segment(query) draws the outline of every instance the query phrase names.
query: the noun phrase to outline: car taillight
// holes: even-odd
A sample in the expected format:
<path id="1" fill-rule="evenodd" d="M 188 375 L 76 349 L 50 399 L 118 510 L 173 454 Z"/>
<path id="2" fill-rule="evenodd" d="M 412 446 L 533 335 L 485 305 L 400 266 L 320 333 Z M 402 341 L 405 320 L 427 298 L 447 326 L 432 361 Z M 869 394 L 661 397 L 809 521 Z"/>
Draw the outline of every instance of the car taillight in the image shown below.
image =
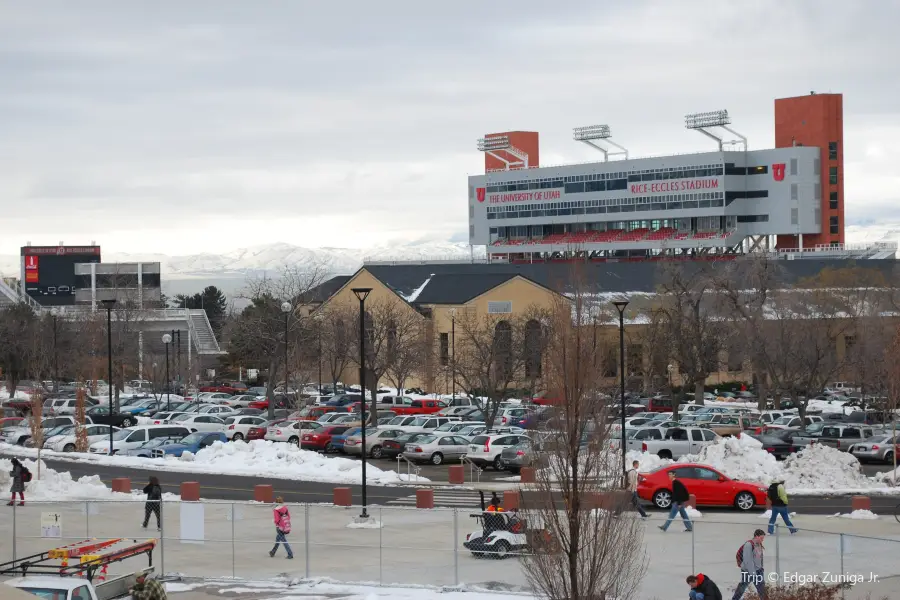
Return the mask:
<path id="1" fill-rule="evenodd" d="M 277 435 L 282 435 L 282 431 L 279 429 L 280 430 L 276 430 L 275 433 Z"/>
<path id="2" fill-rule="evenodd" d="M 235 427 L 235 425 L 233 424 L 228 427 L 229 430 L 233 430 Z"/>
<path id="3" fill-rule="evenodd" d="M 509 421 L 508 420 L 507 417 L 502 417 L 502 423 L 505 424 Z"/>
<path id="4" fill-rule="evenodd" d="M 489 452 L 490 448 L 490 441 L 489 439 L 485 441 L 484 448 L 484 452 Z"/>
<path id="5" fill-rule="evenodd" d="M 792 453 L 796 451 L 796 448 L 794 446 L 790 446 L 789 448 L 789 452 Z"/>
<path id="6" fill-rule="evenodd" d="M 871 448 L 873 450 L 878 450 L 879 448 L 879 446 L 873 444 Z"/>
<path id="7" fill-rule="evenodd" d="M 525 452 L 521 450 L 519 450 L 516 452 L 516 456 L 524 456 L 525 454 Z"/>
<path id="8" fill-rule="evenodd" d="M 837 441 L 836 446 L 836 448 L 840 449 L 841 445 L 840 441 Z"/>
<path id="9" fill-rule="evenodd" d="M 770 453 L 774 453 L 775 451 L 773 447 L 768 447 L 764 449 Z"/>
<path id="10" fill-rule="evenodd" d="M 310 439 L 314 440 L 318 440 L 319 438 L 319 436 L 317 435 L 312 435 Z"/>
<path id="11" fill-rule="evenodd" d="M 642 451 L 646 452 L 648 449 L 648 447 L 646 443 L 642 443 Z"/>
<path id="12" fill-rule="evenodd" d="M 421 453 L 423 451 L 422 448 L 417 446 L 417 447 L 414 448 L 414 452 Z"/>

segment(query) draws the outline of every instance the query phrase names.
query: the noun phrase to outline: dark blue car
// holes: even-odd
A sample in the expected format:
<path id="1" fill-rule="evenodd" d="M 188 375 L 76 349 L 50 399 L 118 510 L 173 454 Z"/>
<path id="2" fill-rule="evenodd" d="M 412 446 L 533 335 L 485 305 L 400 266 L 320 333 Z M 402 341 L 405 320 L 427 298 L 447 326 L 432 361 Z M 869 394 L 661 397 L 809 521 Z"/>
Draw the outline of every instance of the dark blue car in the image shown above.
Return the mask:
<path id="1" fill-rule="evenodd" d="M 225 443 L 229 442 L 226 435 L 220 432 L 195 432 L 183 438 L 179 441 L 175 443 L 171 443 L 160 446 L 152 450 L 153 457 L 161 457 L 166 455 L 170 455 L 180 457 L 186 451 L 196 453 L 201 449 L 209 446 L 218 441 Z"/>
<path id="2" fill-rule="evenodd" d="M 344 453 L 344 443 L 346 438 L 360 433 L 362 429 L 361 427 L 354 427 L 346 430 L 344 433 L 332 436 L 330 443 L 333 450 Z"/>

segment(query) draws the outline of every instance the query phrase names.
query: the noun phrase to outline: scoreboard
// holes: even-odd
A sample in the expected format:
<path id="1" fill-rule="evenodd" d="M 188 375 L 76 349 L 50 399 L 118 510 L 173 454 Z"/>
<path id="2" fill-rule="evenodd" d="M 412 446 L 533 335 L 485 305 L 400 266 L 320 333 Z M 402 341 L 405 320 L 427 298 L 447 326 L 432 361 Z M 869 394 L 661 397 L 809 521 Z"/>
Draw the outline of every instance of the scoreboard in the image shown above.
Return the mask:
<path id="1" fill-rule="evenodd" d="M 41 305 L 46 306 L 72 305 L 75 301 L 75 265 L 79 263 L 101 263 L 100 246 L 63 246 L 47 247 L 27 246 L 21 248 L 21 260 L 22 278 L 26 293 Z"/>

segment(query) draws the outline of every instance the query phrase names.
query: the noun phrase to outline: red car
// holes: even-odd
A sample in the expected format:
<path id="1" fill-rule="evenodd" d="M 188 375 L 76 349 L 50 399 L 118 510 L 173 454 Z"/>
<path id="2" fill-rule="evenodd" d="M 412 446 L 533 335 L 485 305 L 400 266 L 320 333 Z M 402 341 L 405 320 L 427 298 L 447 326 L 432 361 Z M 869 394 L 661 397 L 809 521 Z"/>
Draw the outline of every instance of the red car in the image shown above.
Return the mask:
<path id="1" fill-rule="evenodd" d="M 445 402 L 438 400 L 421 400 L 417 399 L 412 401 L 409 405 L 395 407 L 390 410 L 397 415 L 423 415 L 436 413 L 448 406 Z"/>
<path id="2" fill-rule="evenodd" d="M 238 382 L 224 382 L 220 383 L 205 385 L 199 388 L 199 392 L 220 392 L 233 394 L 240 394 L 246 392 L 248 388 L 244 383 Z"/>
<path id="3" fill-rule="evenodd" d="M 246 438 L 245 437 L 246 441 L 259 440 L 264 440 L 266 432 L 266 428 L 262 426 L 249 427 Z"/>
<path id="4" fill-rule="evenodd" d="M 304 433 L 301 437 L 300 448 L 318 451 L 325 453 L 334 451 L 331 445 L 331 440 L 333 436 L 345 433 L 351 427 L 345 426 L 333 426 L 329 427 L 324 427 L 308 433 Z"/>
<path id="5" fill-rule="evenodd" d="M 712 506 L 732 506 L 744 511 L 752 510 L 756 505 L 765 505 L 767 496 L 767 488 L 762 484 L 731 479 L 712 467 L 696 464 L 674 464 L 662 467 L 646 474 L 639 474 L 638 495 L 641 499 L 652 502 L 657 507 L 668 510 L 671 506 L 671 485 L 668 473 L 673 470 L 690 493 L 696 497 L 697 505 Z"/>

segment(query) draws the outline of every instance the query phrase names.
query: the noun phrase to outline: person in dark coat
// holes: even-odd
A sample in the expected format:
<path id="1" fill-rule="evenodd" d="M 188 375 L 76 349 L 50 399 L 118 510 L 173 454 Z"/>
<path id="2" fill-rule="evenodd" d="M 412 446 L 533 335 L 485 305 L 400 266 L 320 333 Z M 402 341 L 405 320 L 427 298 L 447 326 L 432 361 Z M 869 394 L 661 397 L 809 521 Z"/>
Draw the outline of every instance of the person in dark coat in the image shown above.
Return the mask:
<path id="1" fill-rule="evenodd" d="M 689 600 L 723 600 L 722 593 L 714 582 L 706 575 L 700 573 L 696 575 L 691 575 L 686 578 L 687 583 L 691 588 L 689 595 Z"/>
<path id="2" fill-rule="evenodd" d="M 147 500 L 145 504 L 145 516 L 142 525 L 143 528 L 147 528 L 151 513 L 156 515 L 157 528 L 161 530 L 161 505 L 162 491 L 157 477 L 151 476 L 148 483 L 142 491 L 147 495 Z"/>
<path id="3" fill-rule="evenodd" d="M 12 465 L 12 469 L 10 472 L 12 482 L 10 490 L 11 492 L 11 500 L 7 504 L 7 506 L 12 506 L 15 502 L 15 496 L 18 492 L 20 499 L 19 506 L 24 506 L 25 474 L 27 470 L 17 458 L 12 458 L 11 461 Z"/>
<path id="4" fill-rule="evenodd" d="M 676 514 L 680 514 L 684 522 L 686 532 L 692 531 L 692 523 L 687 513 L 684 508 L 689 499 L 689 493 L 685 486 L 676 476 L 675 469 L 668 472 L 672 488 L 672 503 L 670 513 L 665 523 L 659 527 L 662 531 L 666 531 L 674 519 Z"/>

